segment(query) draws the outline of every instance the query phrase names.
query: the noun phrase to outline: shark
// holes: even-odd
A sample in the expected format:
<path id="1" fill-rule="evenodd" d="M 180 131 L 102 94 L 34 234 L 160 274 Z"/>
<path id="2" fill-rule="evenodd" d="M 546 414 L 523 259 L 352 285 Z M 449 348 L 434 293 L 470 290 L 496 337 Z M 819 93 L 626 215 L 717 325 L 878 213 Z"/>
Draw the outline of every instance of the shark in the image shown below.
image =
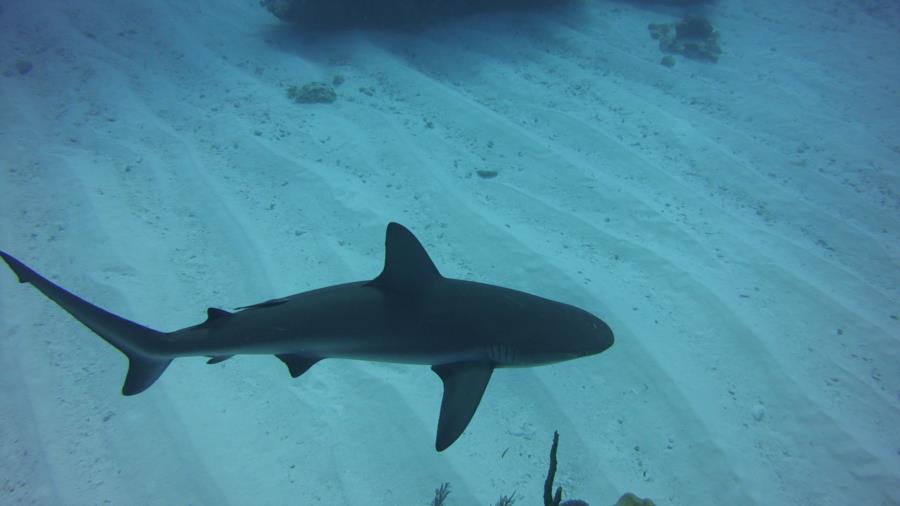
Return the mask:
<path id="1" fill-rule="evenodd" d="M 597 316 L 574 306 L 505 287 L 442 276 L 418 239 L 405 226 L 392 222 L 386 228 L 384 268 L 375 279 L 338 284 L 228 310 L 210 307 L 203 323 L 170 332 L 157 331 L 107 311 L 57 285 L 6 252 L 0 254 L 21 283 L 28 283 L 128 358 L 128 368 L 121 394 L 129 396 L 141 393 L 155 383 L 174 358 L 200 356 L 212 365 L 240 354 L 274 355 L 286 365 L 291 376 L 297 379 L 322 359 L 333 358 L 429 365 L 444 384 L 434 448 L 441 453 L 462 435 L 473 417 L 495 369 L 550 364 L 600 353 L 614 345 L 614 331 Z"/>

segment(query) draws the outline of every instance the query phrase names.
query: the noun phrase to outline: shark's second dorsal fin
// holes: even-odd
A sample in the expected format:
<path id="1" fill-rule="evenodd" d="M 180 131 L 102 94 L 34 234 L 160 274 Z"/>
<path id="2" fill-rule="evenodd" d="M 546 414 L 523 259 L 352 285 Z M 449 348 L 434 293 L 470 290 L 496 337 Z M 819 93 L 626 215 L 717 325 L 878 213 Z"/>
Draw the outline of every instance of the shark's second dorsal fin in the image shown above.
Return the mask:
<path id="1" fill-rule="evenodd" d="M 405 226 L 392 222 L 388 224 L 385 245 L 385 261 L 382 273 L 369 284 L 388 289 L 406 292 L 418 292 L 435 281 L 443 279 L 424 248 L 415 236 Z"/>

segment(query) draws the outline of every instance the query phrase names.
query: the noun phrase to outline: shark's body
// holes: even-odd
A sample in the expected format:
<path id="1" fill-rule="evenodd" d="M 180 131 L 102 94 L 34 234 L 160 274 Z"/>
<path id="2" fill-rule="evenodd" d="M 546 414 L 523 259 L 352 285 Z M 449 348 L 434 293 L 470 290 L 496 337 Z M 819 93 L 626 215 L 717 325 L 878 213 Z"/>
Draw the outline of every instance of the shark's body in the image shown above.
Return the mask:
<path id="1" fill-rule="evenodd" d="M 22 283 L 30 283 L 129 358 L 129 370 L 122 391 L 126 396 L 140 393 L 156 381 L 174 357 L 208 356 L 213 364 L 237 354 L 273 354 L 283 361 L 296 378 L 322 358 L 343 358 L 430 365 L 445 383 L 436 443 L 438 452 L 448 447 L 460 436 L 474 415 L 494 368 L 547 364 L 598 353 L 610 347 L 614 340 L 612 331 L 602 320 L 576 307 L 497 286 L 442 277 L 417 239 L 405 227 L 392 222 L 387 229 L 385 267 L 374 280 L 336 285 L 244 307 L 235 312 L 209 308 L 206 322 L 169 333 L 152 330 L 103 310 L 52 283 L 10 255 L 0 253 Z"/>

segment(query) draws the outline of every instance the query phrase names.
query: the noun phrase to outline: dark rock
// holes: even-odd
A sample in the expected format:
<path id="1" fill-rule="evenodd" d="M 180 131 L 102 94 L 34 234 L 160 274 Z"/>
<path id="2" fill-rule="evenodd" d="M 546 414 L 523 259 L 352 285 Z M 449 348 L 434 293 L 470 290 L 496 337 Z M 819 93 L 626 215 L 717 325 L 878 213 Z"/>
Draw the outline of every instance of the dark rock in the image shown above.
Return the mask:
<path id="1" fill-rule="evenodd" d="M 287 93 L 288 97 L 298 103 L 306 104 L 313 103 L 331 103 L 335 101 L 338 96 L 332 86 L 326 83 L 320 82 L 310 82 L 300 87 L 293 85 L 288 88 Z"/>
<path id="2" fill-rule="evenodd" d="M 652 23 L 648 25 L 648 29 L 650 32 L 652 38 L 656 40 L 669 37 L 672 29 L 672 24 L 660 24 Z"/>
<path id="3" fill-rule="evenodd" d="M 15 68 L 19 75 L 25 75 L 29 73 L 33 68 L 33 64 L 26 60 L 18 60 L 15 64 Z"/>
<path id="4" fill-rule="evenodd" d="M 615 506 L 655 506 L 655 502 L 648 498 L 638 498 L 635 494 L 631 493 L 625 493 L 620 497 Z"/>
<path id="5" fill-rule="evenodd" d="M 719 34 L 704 16 L 689 16 L 676 24 L 651 24 L 647 26 L 652 38 L 659 41 L 659 47 L 664 53 L 675 54 L 680 54 L 688 58 L 716 63 L 722 52 L 719 42 Z M 664 65 L 671 66 L 662 61 Z"/>
<path id="6" fill-rule="evenodd" d="M 705 4 L 710 4 L 715 2 L 715 0 L 629 0 L 633 3 L 644 4 L 653 4 L 673 6 L 695 6 Z"/>
<path id="7" fill-rule="evenodd" d="M 678 23 L 675 28 L 676 32 L 676 38 L 684 40 L 689 39 L 704 40 L 713 36 L 714 30 L 710 22 L 704 16 L 690 16 Z"/>
<path id="8" fill-rule="evenodd" d="M 565 5 L 575 0 L 381 0 L 260 0 L 260 4 L 281 20 L 314 29 L 366 27 L 405 27 L 414 26 L 440 18 L 502 10 L 516 10 Z"/>

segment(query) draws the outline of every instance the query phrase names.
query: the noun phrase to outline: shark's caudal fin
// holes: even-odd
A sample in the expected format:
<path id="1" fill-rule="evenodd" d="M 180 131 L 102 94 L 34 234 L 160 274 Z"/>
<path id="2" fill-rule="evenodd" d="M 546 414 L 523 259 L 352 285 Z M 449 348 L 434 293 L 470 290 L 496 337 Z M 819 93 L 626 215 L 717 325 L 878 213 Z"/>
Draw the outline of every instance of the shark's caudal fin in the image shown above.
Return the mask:
<path id="1" fill-rule="evenodd" d="M 45 295 L 106 341 L 127 356 L 129 360 L 129 369 L 121 392 L 125 395 L 133 395 L 144 391 L 156 381 L 168 366 L 172 359 L 161 351 L 165 334 L 145 327 L 115 315 L 84 300 L 48 280 L 12 256 L 0 251 L 0 255 L 17 276 L 21 283 L 30 283 Z"/>

